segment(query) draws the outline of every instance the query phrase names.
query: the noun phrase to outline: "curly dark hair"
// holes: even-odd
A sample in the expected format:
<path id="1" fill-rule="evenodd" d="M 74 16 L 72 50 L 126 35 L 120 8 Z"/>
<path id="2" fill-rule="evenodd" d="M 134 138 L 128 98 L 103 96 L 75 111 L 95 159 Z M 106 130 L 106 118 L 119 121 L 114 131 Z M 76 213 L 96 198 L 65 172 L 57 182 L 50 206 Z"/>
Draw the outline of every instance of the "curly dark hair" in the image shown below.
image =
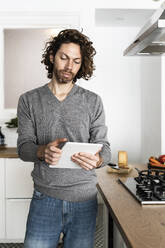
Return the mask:
<path id="1" fill-rule="evenodd" d="M 47 77 L 52 79 L 53 75 L 53 65 L 50 61 L 50 55 L 53 55 L 54 58 L 58 50 L 63 43 L 69 43 L 71 42 L 79 45 L 80 47 L 81 54 L 82 58 L 82 63 L 80 68 L 78 72 L 73 80 L 75 83 L 78 79 L 82 78 L 86 80 L 90 79 L 93 74 L 93 72 L 95 69 L 93 58 L 96 53 L 96 51 L 92 45 L 93 44 L 89 39 L 89 38 L 77 30 L 75 29 L 65 29 L 60 32 L 57 36 L 53 37 L 50 41 L 46 42 L 45 49 L 44 47 L 44 52 L 42 55 L 42 59 L 41 63 L 43 63 L 48 71 Z"/>

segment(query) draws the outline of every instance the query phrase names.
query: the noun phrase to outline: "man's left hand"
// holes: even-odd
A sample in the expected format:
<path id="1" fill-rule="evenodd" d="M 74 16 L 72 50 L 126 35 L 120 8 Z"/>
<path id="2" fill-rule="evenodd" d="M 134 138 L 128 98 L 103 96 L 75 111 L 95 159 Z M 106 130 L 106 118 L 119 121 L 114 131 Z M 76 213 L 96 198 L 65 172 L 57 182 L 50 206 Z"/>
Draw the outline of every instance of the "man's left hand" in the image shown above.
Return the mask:
<path id="1" fill-rule="evenodd" d="M 91 170 L 95 168 L 99 167 L 100 163 L 101 165 L 102 160 L 100 156 L 99 157 L 99 153 L 97 153 L 94 155 L 90 153 L 80 152 L 81 153 L 77 153 L 73 155 L 72 156 L 71 158 L 73 162 L 74 162 L 86 170 Z"/>

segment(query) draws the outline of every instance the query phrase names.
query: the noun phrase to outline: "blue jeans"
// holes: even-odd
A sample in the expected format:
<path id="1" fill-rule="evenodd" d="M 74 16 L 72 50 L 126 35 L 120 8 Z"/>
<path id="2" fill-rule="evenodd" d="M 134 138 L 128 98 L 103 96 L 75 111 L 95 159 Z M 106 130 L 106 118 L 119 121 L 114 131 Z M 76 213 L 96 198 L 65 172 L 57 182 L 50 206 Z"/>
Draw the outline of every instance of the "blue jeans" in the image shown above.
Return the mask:
<path id="1" fill-rule="evenodd" d="M 31 203 L 27 222 L 25 239 L 24 244 L 24 248 L 55 248 L 57 247 L 61 232 L 64 234 L 63 238 L 64 244 L 64 248 L 93 248 L 94 244 L 95 228 L 96 223 L 97 207 L 97 198 L 91 200 L 79 202 L 72 202 L 56 199 L 45 195 L 35 190 L 33 196 Z"/>

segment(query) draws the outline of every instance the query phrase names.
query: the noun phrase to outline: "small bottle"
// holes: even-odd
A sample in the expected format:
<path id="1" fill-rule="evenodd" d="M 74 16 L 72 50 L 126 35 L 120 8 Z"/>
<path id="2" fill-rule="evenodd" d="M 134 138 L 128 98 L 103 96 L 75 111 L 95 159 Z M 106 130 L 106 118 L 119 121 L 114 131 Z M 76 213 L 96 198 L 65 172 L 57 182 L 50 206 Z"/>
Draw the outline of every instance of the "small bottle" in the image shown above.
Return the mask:
<path id="1" fill-rule="evenodd" d="M 0 129 L 0 146 L 4 146 L 5 144 L 5 136 L 1 131 L 1 126 Z"/>
<path id="2" fill-rule="evenodd" d="M 118 151 L 118 166 L 122 168 L 124 167 L 125 169 L 128 165 L 128 156 L 126 151 Z"/>

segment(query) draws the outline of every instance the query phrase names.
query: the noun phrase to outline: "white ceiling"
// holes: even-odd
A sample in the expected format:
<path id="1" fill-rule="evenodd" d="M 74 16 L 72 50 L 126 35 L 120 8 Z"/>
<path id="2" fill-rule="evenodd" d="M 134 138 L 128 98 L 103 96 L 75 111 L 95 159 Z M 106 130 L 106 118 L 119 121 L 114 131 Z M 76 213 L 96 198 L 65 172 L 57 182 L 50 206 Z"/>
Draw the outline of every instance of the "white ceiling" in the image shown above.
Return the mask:
<path id="1" fill-rule="evenodd" d="M 96 26 L 100 27 L 103 26 L 121 26 L 119 27 L 126 26 L 133 26 L 142 27 L 147 21 L 149 17 L 153 14 L 155 10 L 133 9 L 96 9 L 95 12 L 95 22 Z"/>

